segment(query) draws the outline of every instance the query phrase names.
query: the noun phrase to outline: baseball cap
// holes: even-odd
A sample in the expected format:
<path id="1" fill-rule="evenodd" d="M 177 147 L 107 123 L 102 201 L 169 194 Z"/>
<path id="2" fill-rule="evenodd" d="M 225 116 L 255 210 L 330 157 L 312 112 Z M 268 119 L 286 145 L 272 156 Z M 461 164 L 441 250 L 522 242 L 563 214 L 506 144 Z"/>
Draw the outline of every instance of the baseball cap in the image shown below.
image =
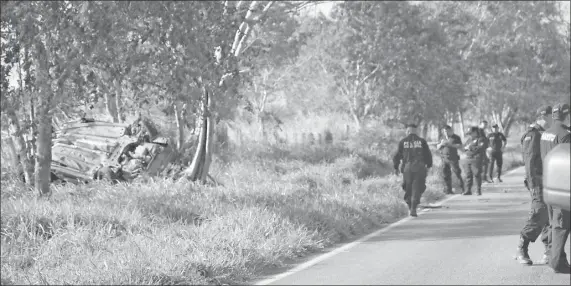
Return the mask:
<path id="1" fill-rule="evenodd" d="M 560 116 L 569 114 L 569 105 L 567 104 L 557 104 L 553 107 L 552 112 L 554 118 L 559 118 Z"/>
<path id="2" fill-rule="evenodd" d="M 539 116 L 543 116 L 548 115 L 552 113 L 552 107 L 547 105 L 548 106 L 543 106 L 538 109 L 537 110 L 536 115 Z"/>
<path id="3" fill-rule="evenodd" d="M 499 127 L 497 126 L 499 125 L 495 124 L 491 126 L 493 127 L 491 128 L 494 128 Z"/>
<path id="4" fill-rule="evenodd" d="M 448 130 L 453 128 L 449 125 L 445 125 L 440 129 L 445 129 Z"/>

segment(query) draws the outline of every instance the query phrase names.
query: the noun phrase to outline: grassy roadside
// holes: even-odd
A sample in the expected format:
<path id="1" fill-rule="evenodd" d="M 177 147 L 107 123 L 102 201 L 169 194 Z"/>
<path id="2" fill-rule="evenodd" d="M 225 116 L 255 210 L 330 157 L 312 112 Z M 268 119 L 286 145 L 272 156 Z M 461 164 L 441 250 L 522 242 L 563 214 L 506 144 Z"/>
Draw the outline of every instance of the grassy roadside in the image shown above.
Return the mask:
<path id="1" fill-rule="evenodd" d="M 51 199 L 39 199 L 8 178 L 2 178 L 1 208 L 1 261 L 2 283 L 37 284 L 203 284 L 241 283 L 248 280 L 263 268 L 280 265 L 284 260 L 294 258 L 362 234 L 407 215 L 406 206 L 402 200 L 401 179 L 391 174 L 388 152 L 395 142 L 387 142 L 381 146 L 359 148 L 349 144 L 315 148 L 299 148 L 287 150 L 264 146 L 250 146 L 251 151 L 244 150 L 217 158 L 213 174 L 225 185 L 218 187 L 199 186 L 192 183 L 159 180 L 112 186 L 102 183 L 85 186 L 57 186 Z M 431 203 L 443 197 L 436 167 L 432 169 L 422 203 Z M 512 164 L 506 151 L 504 167 L 509 168 Z M 356 146 L 371 146 L 365 142 L 356 142 Z"/>

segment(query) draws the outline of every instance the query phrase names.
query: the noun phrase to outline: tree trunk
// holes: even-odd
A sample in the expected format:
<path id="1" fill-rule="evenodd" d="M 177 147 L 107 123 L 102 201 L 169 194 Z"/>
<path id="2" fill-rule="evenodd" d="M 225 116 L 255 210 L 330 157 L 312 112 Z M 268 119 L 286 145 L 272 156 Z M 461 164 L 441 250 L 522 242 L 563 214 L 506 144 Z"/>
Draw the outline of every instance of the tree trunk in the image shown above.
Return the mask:
<path id="1" fill-rule="evenodd" d="M 210 166 L 212 161 L 212 157 L 215 137 L 215 132 L 214 134 L 215 126 L 215 121 L 210 111 L 212 106 L 212 101 L 208 99 L 208 107 L 207 109 L 208 111 L 206 120 L 207 124 L 206 132 L 207 131 L 206 137 L 204 157 L 204 161 L 201 173 L 200 179 L 202 183 L 206 183 L 206 180 L 208 176 Z"/>
<path id="2" fill-rule="evenodd" d="M 191 165 L 183 172 L 191 181 L 195 181 L 199 178 L 201 178 L 203 166 L 205 162 L 205 157 L 208 132 L 208 104 L 209 98 L 208 93 L 205 86 L 202 86 L 202 91 L 203 95 L 202 102 L 202 107 L 201 124 L 198 143 Z"/>
<path id="3" fill-rule="evenodd" d="M 120 121 L 119 120 L 116 103 L 116 95 L 110 92 L 106 92 L 105 94 L 106 104 L 106 108 L 108 112 L 112 119 L 113 124 L 114 123 L 118 123 Z"/>
<path id="4" fill-rule="evenodd" d="M 177 104 L 174 104 L 175 118 L 175 120 L 177 128 L 177 150 L 181 150 L 183 144 L 184 136 L 184 125 L 182 121 L 182 110 L 179 110 L 179 108 L 177 108 Z"/>
<path id="5" fill-rule="evenodd" d="M 14 110 L 10 110 L 6 113 L 9 120 L 9 133 L 14 144 L 16 154 L 19 155 L 19 161 L 23 171 L 25 180 L 27 184 L 32 184 L 33 181 L 32 178 L 33 171 L 31 163 L 28 156 L 28 152 L 25 139 L 24 140 L 23 131 L 20 127 L 17 116 Z"/>
<path id="6" fill-rule="evenodd" d="M 122 85 L 122 80 L 118 79 L 115 82 L 115 107 L 117 114 L 117 121 L 118 123 L 122 123 L 123 122 L 122 117 L 121 99 L 122 93 L 122 88 L 121 83 Z"/>
<path id="7" fill-rule="evenodd" d="M 354 119 L 356 132 L 358 132 L 360 131 L 362 127 L 362 123 L 363 123 L 361 119 L 353 108 L 351 110 L 351 114 L 353 118 Z"/>
<path id="8" fill-rule="evenodd" d="M 425 138 L 426 139 L 428 134 L 429 124 L 426 122 L 425 121 L 422 127 L 422 138 Z"/>
<path id="9" fill-rule="evenodd" d="M 50 112 L 49 114 L 50 100 L 49 95 L 44 95 L 45 98 L 41 98 L 41 104 L 38 111 L 38 126 L 37 149 L 35 171 L 35 190 L 41 195 L 46 195 L 50 193 L 51 152 L 52 132 L 51 133 L 52 123 Z"/>
<path id="10" fill-rule="evenodd" d="M 460 136 L 463 142 L 465 139 L 465 133 L 464 120 L 462 111 L 458 111 L 459 122 L 460 128 Z"/>

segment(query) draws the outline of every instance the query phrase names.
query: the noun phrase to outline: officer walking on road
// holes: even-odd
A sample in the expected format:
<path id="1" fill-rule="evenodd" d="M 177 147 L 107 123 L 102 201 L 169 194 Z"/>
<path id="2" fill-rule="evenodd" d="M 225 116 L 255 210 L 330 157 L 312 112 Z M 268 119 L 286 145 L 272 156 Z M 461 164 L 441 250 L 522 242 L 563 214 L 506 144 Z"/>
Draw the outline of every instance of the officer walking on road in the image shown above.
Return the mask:
<path id="1" fill-rule="evenodd" d="M 491 183 L 490 182 L 487 177 L 488 164 L 489 164 L 490 159 L 487 154 L 486 151 L 488 149 L 489 145 L 488 137 L 486 133 L 486 129 L 488 125 L 488 121 L 484 120 L 480 123 L 478 131 L 480 135 L 483 139 L 484 145 L 485 147 L 481 149 L 482 155 L 482 166 L 483 170 L 482 174 L 483 180 L 489 183 Z"/>
<path id="2" fill-rule="evenodd" d="M 420 198 L 426 187 L 425 183 L 427 175 L 427 169 L 432 167 L 432 155 L 427 144 L 426 140 L 420 137 L 416 134 L 417 130 L 417 126 L 413 124 L 408 124 L 406 130 L 407 136 L 399 142 L 397 153 L 393 156 L 393 161 L 395 172 L 398 173 L 401 160 L 404 165 L 403 175 L 404 179 L 405 194 L 404 198 L 409 208 L 410 216 L 417 217 L 416 208 L 420 202 Z"/>
<path id="3" fill-rule="evenodd" d="M 494 162 L 497 166 L 497 178 L 499 182 L 502 182 L 501 177 L 501 171 L 503 160 L 503 152 L 507 144 L 507 140 L 503 133 L 500 132 L 497 124 L 492 125 L 493 132 L 488 135 L 488 141 L 491 148 L 490 160 L 489 169 L 489 177 L 492 183 L 493 181 L 493 176 Z"/>
<path id="4" fill-rule="evenodd" d="M 536 122 L 531 125 L 521 138 L 522 150 L 526 173 L 524 182 L 531 194 L 532 201 L 529 216 L 527 221 L 521 232 L 517 250 L 516 259 L 522 264 L 532 265 L 533 263 L 528 254 L 528 247 L 530 242 L 535 242 L 539 235 L 542 234 L 542 241 L 545 247 L 544 255 L 539 264 L 547 264 L 549 257 L 550 232 L 548 208 L 543 199 L 543 188 L 542 179 L 543 169 L 542 160 L 540 152 L 540 141 L 541 135 L 551 124 L 551 117 L 552 109 L 550 105 L 537 109 Z"/>
<path id="5" fill-rule="evenodd" d="M 467 158 L 464 163 L 464 170 L 466 174 L 466 188 L 462 195 L 472 195 L 471 189 L 475 178 L 477 190 L 477 195 L 481 195 L 481 190 L 482 180 L 481 176 L 482 172 L 482 159 L 485 155 L 482 150 L 485 150 L 487 146 L 485 137 L 482 137 L 479 128 L 474 126 L 470 130 L 470 137 L 467 141 L 464 148 L 465 152 Z"/>
<path id="6" fill-rule="evenodd" d="M 570 232 L 570 212 L 556 207 L 549 206 L 548 211 L 550 215 L 551 235 L 551 240 L 549 262 L 550 267 L 557 273 L 570 273 L 570 267 L 564 250 L 565 244 Z M 540 142 L 540 148 L 542 162 L 548 153 L 559 143 L 567 143 L 569 140 L 569 126 L 563 123 L 569 124 L 569 104 L 557 104 L 552 108 L 553 125 L 542 134 Z"/>
<path id="7" fill-rule="evenodd" d="M 462 142 L 461 138 L 457 135 L 453 133 L 451 126 L 447 125 L 442 128 L 442 132 L 444 136 L 441 142 L 437 145 L 437 149 L 440 150 L 441 157 L 442 159 L 441 172 L 444 181 L 446 185 L 446 189 L 445 194 L 454 194 L 452 187 L 452 173 L 453 171 L 460 183 L 463 193 L 464 191 L 464 183 L 461 174 L 461 169 L 459 165 L 459 158 L 458 149 L 462 150 Z"/>

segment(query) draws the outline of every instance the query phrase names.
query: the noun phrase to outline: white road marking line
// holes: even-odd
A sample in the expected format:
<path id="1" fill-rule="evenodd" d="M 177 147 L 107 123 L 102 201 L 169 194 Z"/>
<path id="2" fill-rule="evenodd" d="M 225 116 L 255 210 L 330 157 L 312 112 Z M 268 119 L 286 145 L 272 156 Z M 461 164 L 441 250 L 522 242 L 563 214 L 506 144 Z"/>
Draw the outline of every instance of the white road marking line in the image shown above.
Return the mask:
<path id="1" fill-rule="evenodd" d="M 409 216 L 390 224 L 383 228 L 352 242 L 339 247 L 329 252 L 323 254 L 297 266 L 290 270 L 253 284 L 256 285 L 267 285 L 282 279 L 296 273 L 307 269 L 315 265 L 320 262 L 332 257 L 340 253 L 345 252 L 354 247 L 377 236 L 390 230 L 395 227 L 405 223 L 413 219 L 413 218 Z M 445 203 L 462 195 L 460 194 L 456 194 L 430 206 L 441 206 Z M 505 176 L 513 173 L 520 168 L 517 168 L 505 173 Z M 431 209 L 423 209 L 420 213 L 426 212 Z"/>

